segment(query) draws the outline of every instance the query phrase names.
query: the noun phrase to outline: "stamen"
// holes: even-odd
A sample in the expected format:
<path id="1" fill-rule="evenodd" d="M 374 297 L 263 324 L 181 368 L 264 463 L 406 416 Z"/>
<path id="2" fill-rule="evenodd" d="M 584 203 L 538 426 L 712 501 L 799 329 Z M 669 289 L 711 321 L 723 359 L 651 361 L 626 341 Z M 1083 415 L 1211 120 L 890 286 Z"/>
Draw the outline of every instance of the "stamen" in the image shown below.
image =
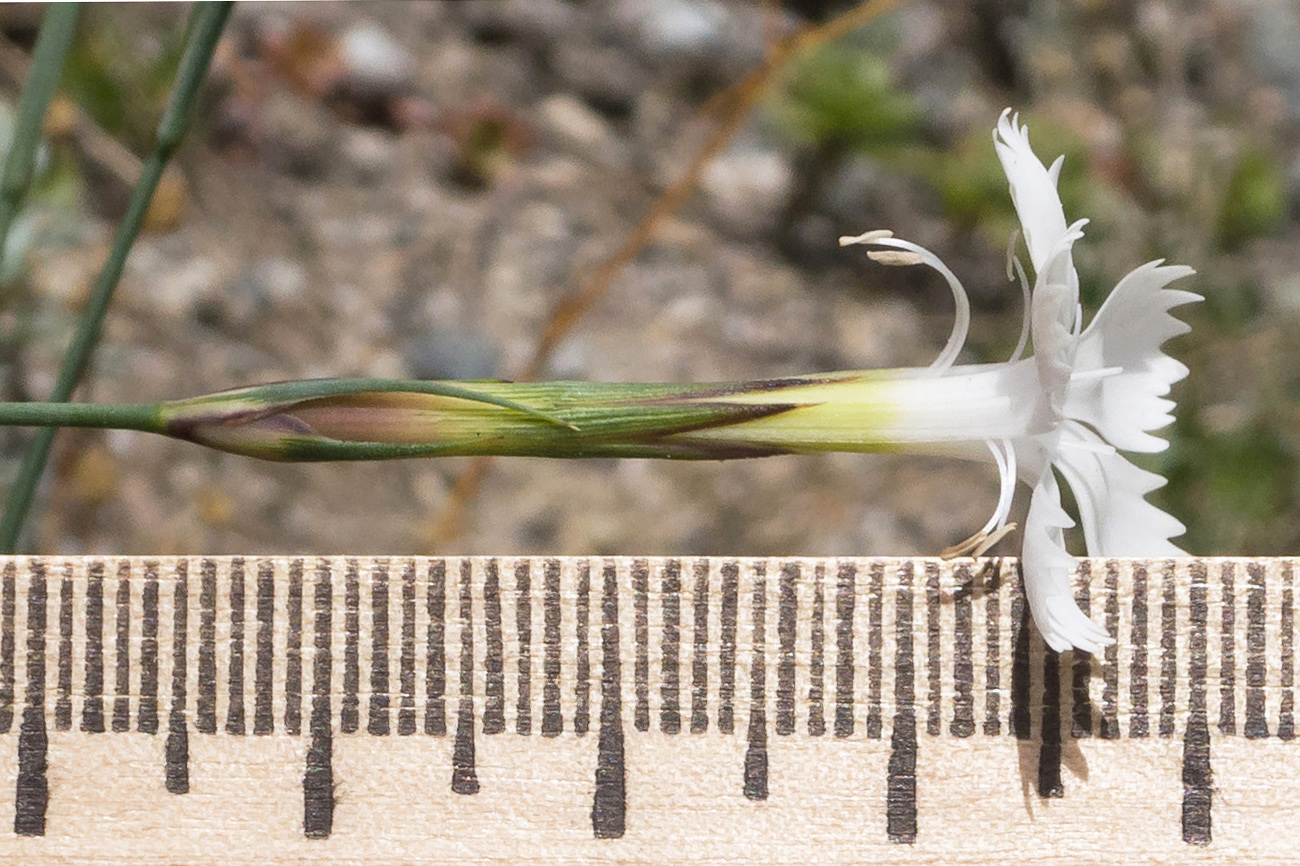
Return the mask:
<path id="1" fill-rule="evenodd" d="M 1015 363 L 1022 357 L 1027 345 L 1031 330 L 1031 320 L 1032 304 L 1031 291 L 1026 273 L 1019 259 L 1015 257 L 1009 265 L 1009 271 L 1012 264 L 1019 279 L 1022 291 L 1022 307 L 1023 311 L 1021 332 L 1015 349 L 1009 359 L 1009 363 Z"/>
<path id="2" fill-rule="evenodd" d="M 943 276 L 952 291 L 956 308 L 953 328 L 943 350 L 927 369 L 927 373 L 934 376 L 942 375 L 953 365 L 963 346 L 969 329 L 971 315 L 969 299 L 962 284 L 947 266 L 932 252 L 914 243 L 894 238 L 887 233 L 876 232 L 866 234 L 849 241 L 874 244 L 915 254 L 916 259 L 906 262 L 925 264 Z"/>
<path id="3" fill-rule="evenodd" d="M 1014 228 L 1009 237 L 1006 256 L 1007 264 L 1006 272 L 1008 281 L 1012 281 L 1014 278 L 1012 264 L 1016 260 L 1015 251 L 1021 233 L 1019 228 Z"/>
<path id="4" fill-rule="evenodd" d="M 1014 496 L 1017 469 L 1014 448 L 1009 440 L 987 440 L 987 444 L 999 471 L 1000 489 L 999 498 L 992 516 L 983 528 L 965 540 L 942 551 L 941 558 L 949 559 L 961 556 L 980 556 L 1017 527 L 1015 523 L 1006 523 Z"/>
<path id="5" fill-rule="evenodd" d="M 988 532 L 1003 525 L 1008 517 L 1014 497 L 1015 486 L 1017 479 L 1017 468 L 1015 452 L 1009 440 L 989 440 L 985 442 L 989 448 L 999 471 L 1000 488 L 998 501 L 991 517 L 981 531 Z"/>

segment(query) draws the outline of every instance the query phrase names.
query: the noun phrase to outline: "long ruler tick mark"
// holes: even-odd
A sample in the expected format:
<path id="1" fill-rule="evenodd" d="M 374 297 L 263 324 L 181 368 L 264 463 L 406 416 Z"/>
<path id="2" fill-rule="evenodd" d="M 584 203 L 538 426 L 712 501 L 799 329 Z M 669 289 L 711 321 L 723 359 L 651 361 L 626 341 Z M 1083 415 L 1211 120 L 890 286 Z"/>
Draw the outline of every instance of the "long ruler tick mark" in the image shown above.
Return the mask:
<path id="1" fill-rule="evenodd" d="M 189 792 L 189 744 L 187 714 L 188 669 L 187 665 L 188 589 L 188 564 L 182 560 L 176 564 L 172 622 L 172 694 L 168 725 L 168 735 L 165 747 L 165 761 L 164 772 L 166 789 L 173 794 L 184 794 Z"/>
<path id="2" fill-rule="evenodd" d="M 474 681 L 473 598 L 472 563 L 467 559 L 461 561 L 459 590 L 460 650 L 459 698 L 453 754 L 452 792 L 463 795 L 474 795 L 480 790 L 476 771 L 475 724 L 473 691 Z"/>
<path id="3" fill-rule="evenodd" d="M 621 707 L 621 668 L 618 617 L 618 582 L 616 566 L 610 561 L 603 568 L 602 616 L 601 640 L 602 646 L 601 706 L 595 787 L 592 811 L 592 824 L 595 837 L 601 839 L 620 838 L 625 834 L 626 798 L 625 757 Z"/>
<path id="4" fill-rule="evenodd" d="M 332 747 L 333 728 L 331 703 L 332 685 L 332 659 L 331 642 L 333 630 L 332 613 L 333 596 L 331 570 L 327 561 L 318 562 L 314 591 L 314 624 L 312 688 L 312 705 L 310 725 L 311 740 L 307 753 L 303 782 L 304 804 L 304 835 L 311 839 L 326 839 L 332 832 L 335 804 Z"/>
<path id="5" fill-rule="evenodd" d="M 1190 659 L 1189 668 L 1189 704 L 1184 741 L 1182 776 L 1184 791 L 1182 806 L 1182 834 L 1185 842 L 1203 846 L 1211 842 L 1213 784 L 1210 757 L 1210 737 L 1206 696 L 1208 611 L 1207 597 L 1208 577 L 1204 562 L 1196 562 L 1191 569 L 1192 580 L 1189 590 L 1191 632 L 1189 638 Z"/>
<path id="6" fill-rule="evenodd" d="M 888 839 L 892 842 L 910 844 L 915 842 L 918 829 L 917 804 L 917 730 L 915 712 L 915 665 L 913 635 L 913 567 L 911 562 L 905 562 L 899 568 L 896 595 L 895 707 L 886 792 L 886 815 Z"/>
<path id="7" fill-rule="evenodd" d="M 45 668 L 47 600 L 46 571 L 43 563 L 32 562 L 28 594 L 26 674 L 27 684 L 18 743 L 18 768 L 16 784 L 14 831 L 18 836 L 41 836 L 45 834 L 49 792 L 47 776 L 48 760 L 48 737 L 45 718 Z"/>

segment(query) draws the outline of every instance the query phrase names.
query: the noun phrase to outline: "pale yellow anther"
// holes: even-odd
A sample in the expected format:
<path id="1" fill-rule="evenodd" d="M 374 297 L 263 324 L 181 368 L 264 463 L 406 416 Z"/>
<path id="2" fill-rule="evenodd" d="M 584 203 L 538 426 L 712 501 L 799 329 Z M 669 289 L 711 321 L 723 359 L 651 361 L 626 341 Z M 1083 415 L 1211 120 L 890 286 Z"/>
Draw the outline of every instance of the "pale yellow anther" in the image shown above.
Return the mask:
<path id="1" fill-rule="evenodd" d="M 879 240 L 893 237 L 893 232 L 889 230 L 873 230 L 857 236 L 841 236 L 838 240 L 840 246 L 845 246 L 869 243 Z"/>
<path id="2" fill-rule="evenodd" d="M 921 264 L 925 261 L 922 256 L 914 252 L 898 250 L 875 250 L 868 252 L 868 257 L 877 262 L 886 265 L 905 266 Z"/>
<path id="3" fill-rule="evenodd" d="M 943 550 L 940 555 L 942 559 L 947 560 L 964 556 L 977 557 L 981 556 L 1007 535 L 1016 529 L 1016 525 L 1013 521 L 990 533 L 982 531 L 959 543 Z"/>

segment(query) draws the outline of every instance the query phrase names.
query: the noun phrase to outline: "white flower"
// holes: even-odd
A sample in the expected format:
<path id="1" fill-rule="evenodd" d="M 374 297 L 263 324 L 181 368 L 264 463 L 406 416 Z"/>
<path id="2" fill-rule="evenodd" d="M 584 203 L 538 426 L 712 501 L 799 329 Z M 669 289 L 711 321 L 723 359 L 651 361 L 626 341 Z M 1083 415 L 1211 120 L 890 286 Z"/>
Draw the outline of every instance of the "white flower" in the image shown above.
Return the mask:
<path id="1" fill-rule="evenodd" d="M 1024 332 L 1032 336 L 1034 356 L 1021 360 L 1026 335 L 1008 364 L 953 367 L 970 321 L 964 288 L 948 268 L 928 250 L 880 231 L 840 241 L 888 248 L 870 255 L 889 264 L 925 263 L 946 278 L 957 301 L 957 322 L 945 349 L 927 371 L 895 376 L 889 431 L 875 434 L 920 451 L 993 459 L 1001 471 L 1002 493 L 992 519 L 962 551 L 981 550 L 1004 532 L 1017 477 L 1034 489 L 1023 533 L 1022 562 L 1027 596 L 1034 621 L 1050 648 L 1097 652 L 1114 639 L 1079 610 L 1068 579 L 1076 564 L 1064 545 L 1064 530 L 1074 524 L 1062 507 L 1056 472 L 1068 483 L 1078 504 L 1088 554 L 1103 557 L 1180 555 L 1168 539 L 1185 531 L 1181 523 L 1144 500 L 1145 494 L 1163 485 L 1165 480 L 1132 464 L 1115 450 L 1156 452 L 1168 444 L 1148 432 L 1169 425 L 1174 404 L 1164 397 L 1188 369 L 1159 350 L 1162 342 L 1188 329 L 1168 311 L 1201 298 L 1193 293 L 1165 288 L 1171 281 L 1192 274 L 1191 268 L 1150 262 L 1125 275 L 1085 330 L 1071 248 L 1082 238 L 1086 219 L 1067 225 L 1056 184 L 1062 159 L 1045 168 L 1031 150 L 1027 130 L 1008 109 L 994 130 L 994 142 L 1023 231 L 1034 276 L 1032 292 L 1020 261 L 1010 258 L 1028 299 Z"/>

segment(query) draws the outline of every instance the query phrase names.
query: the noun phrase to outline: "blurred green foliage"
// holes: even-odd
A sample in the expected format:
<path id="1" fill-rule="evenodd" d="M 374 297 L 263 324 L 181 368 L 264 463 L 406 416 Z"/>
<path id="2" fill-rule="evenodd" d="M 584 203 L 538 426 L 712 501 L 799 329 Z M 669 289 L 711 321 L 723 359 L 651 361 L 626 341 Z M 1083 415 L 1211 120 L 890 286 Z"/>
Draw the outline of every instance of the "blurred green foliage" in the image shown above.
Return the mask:
<path id="1" fill-rule="evenodd" d="M 1087 264 L 1080 267 L 1080 296 L 1086 310 L 1096 311 L 1122 275 L 1148 257 L 1193 264 L 1203 275 L 1183 280 L 1178 286 L 1204 294 L 1204 304 L 1177 312 L 1195 327 L 1167 348 L 1191 367 L 1190 379 L 1174 387 L 1179 406 L 1168 452 L 1134 456 L 1135 462 L 1167 477 L 1169 484 L 1151 495 L 1153 501 L 1185 521 L 1189 531 L 1178 543 L 1197 554 L 1282 554 L 1300 544 L 1300 358 L 1289 352 L 1268 358 L 1253 357 L 1258 336 L 1287 325 L 1270 316 L 1264 293 L 1234 260 L 1256 239 L 1279 233 L 1288 221 L 1287 181 L 1282 159 L 1243 130 L 1227 150 L 1191 147 L 1172 154 L 1159 124 L 1125 129 L 1119 151 L 1098 165 L 1078 132 L 1046 115 L 1027 110 L 1020 119 L 1030 126 L 1034 150 L 1047 163 L 1064 154 L 1058 187 L 1068 218 L 1087 217 Z M 798 63 L 770 110 L 784 136 L 805 151 L 866 156 L 923 179 L 933 188 L 941 214 L 957 226 L 983 237 L 990 255 L 998 255 L 1019 225 L 987 125 L 968 130 L 943 148 L 924 144 L 925 122 L 911 95 L 891 78 L 890 44 L 829 46 Z M 983 362 L 1004 358 L 1018 329 L 1007 323 L 1002 337 L 972 339 L 967 349 Z M 1165 172 L 1167 159 L 1180 160 L 1191 153 L 1190 173 Z M 1019 324 L 1019 303 L 1008 306 L 1005 316 Z M 1226 373 L 1222 358 L 1233 357 L 1234 374 Z M 1241 377 L 1239 395 L 1224 379 Z"/>
<path id="2" fill-rule="evenodd" d="M 185 41 L 184 28 L 155 28 L 151 50 L 140 51 L 140 41 L 124 30 L 121 16 L 100 13 L 92 7 L 82 19 L 79 36 L 73 43 L 64 72 L 61 89 L 101 127 L 138 154 L 147 152 L 152 145 L 159 114 L 176 73 Z"/>
<path id="3" fill-rule="evenodd" d="M 921 113 L 908 93 L 895 85 L 887 58 L 844 45 L 832 44 L 795 62 L 768 111 L 784 134 L 797 146 L 816 149 L 826 148 L 867 153 L 887 160 L 915 147 Z"/>
<path id="4" fill-rule="evenodd" d="M 1241 153 L 1231 174 L 1224 194 L 1217 221 L 1217 233 L 1220 244 L 1226 251 L 1236 251 L 1248 240 L 1274 232 L 1285 220 L 1287 207 L 1284 171 L 1276 158 L 1262 149 L 1251 147 Z"/>

